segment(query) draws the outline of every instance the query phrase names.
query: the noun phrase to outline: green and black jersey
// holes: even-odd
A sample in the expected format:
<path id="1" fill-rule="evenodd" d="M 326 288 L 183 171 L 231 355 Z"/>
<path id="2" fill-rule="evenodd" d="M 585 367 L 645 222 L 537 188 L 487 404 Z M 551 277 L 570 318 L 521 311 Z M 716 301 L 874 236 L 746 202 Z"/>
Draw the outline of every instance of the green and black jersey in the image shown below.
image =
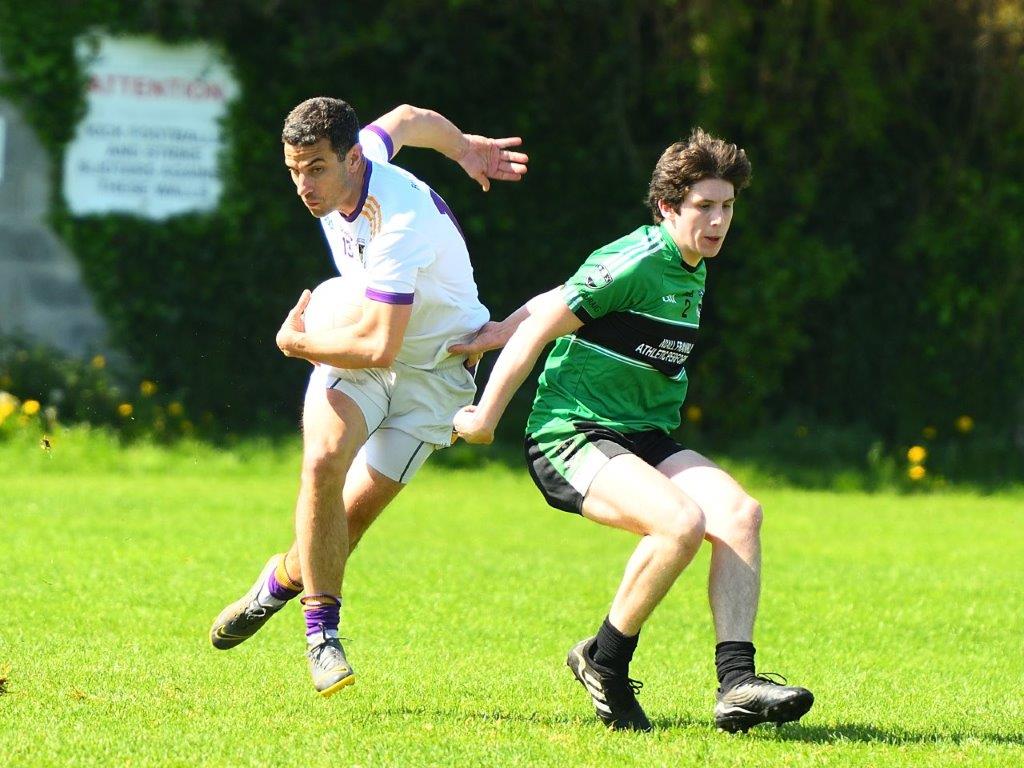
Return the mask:
<path id="1" fill-rule="evenodd" d="M 527 427 L 528 434 L 564 431 L 572 423 L 591 422 L 625 433 L 655 429 L 670 431 L 678 426 L 688 383 L 684 366 L 696 340 L 707 271 L 703 261 L 694 269 L 684 263 L 677 246 L 662 226 L 645 226 L 593 253 L 561 289 L 565 302 L 584 324 L 576 333 L 558 338 L 546 361 Z"/>

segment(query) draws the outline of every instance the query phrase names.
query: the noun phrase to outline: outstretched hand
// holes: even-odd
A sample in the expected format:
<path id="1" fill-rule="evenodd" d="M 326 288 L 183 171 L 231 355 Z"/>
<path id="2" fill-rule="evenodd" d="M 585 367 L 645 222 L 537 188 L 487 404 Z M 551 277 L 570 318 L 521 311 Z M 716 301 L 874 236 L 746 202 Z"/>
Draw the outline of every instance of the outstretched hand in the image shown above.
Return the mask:
<path id="1" fill-rule="evenodd" d="M 528 154 L 507 149 L 522 145 L 522 139 L 518 137 L 510 137 L 495 139 L 477 135 L 464 134 L 469 146 L 457 160 L 467 174 L 479 183 L 484 191 L 489 191 L 491 179 L 506 181 L 519 181 L 527 171 Z"/>
<path id="2" fill-rule="evenodd" d="M 302 292 L 297 303 L 289 312 L 278 332 L 276 338 L 277 345 L 284 355 L 291 357 L 295 352 L 295 344 L 305 332 L 303 313 L 311 298 L 311 291 L 307 289 Z"/>

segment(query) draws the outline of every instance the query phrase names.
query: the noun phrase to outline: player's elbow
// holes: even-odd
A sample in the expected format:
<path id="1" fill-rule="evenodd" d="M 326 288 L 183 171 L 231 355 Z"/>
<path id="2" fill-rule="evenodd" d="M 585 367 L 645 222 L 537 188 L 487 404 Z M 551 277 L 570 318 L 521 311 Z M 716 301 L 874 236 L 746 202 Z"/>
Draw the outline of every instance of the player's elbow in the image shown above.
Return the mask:
<path id="1" fill-rule="evenodd" d="M 400 122 L 404 122 L 410 119 L 415 115 L 416 109 L 415 107 L 407 103 L 403 103 L 394 109 L 391 114 Z"/>
<path id="2" fill-rule="evenodd" d="M 398 106 L 393 112 L 398 121 L 402 124 L 407 124 L 430 113 L 431 111 L 405 103 Z"/>

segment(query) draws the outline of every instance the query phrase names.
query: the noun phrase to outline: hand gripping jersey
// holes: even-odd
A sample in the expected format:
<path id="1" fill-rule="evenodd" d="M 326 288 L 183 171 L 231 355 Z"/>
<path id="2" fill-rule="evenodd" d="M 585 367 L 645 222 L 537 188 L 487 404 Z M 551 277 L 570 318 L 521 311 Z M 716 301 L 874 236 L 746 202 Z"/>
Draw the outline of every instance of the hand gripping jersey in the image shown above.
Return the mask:
<path id="1" fill-rule="evenodd" d="M 683 263 L 680 251 L 662 226 L 646 226 L 594 252 L 562 288 L 562 297 L 584 325 L 575 333 L 558 338 L 546 361 L 527 428 L 529 434 L 567 427 L 566 422 L 591 422 L 625 433 L 656 429 L 670 431 L 680 424 L 680 411 L 688 386 L 685 364 L 696 340 L 707 271 L 703 261 L 694 269 Z"/>
<path id="2" fill-rule="evenodd" d="M 336 210 L 320 220 L 340 276 L 362 286 L 368 299 L 395 304 L 413 304 L 412 315 L 396 360 L 415 368 L 430 369 L 449 356 L 446 347 L 474 332 L 490 318 L 479 298 L 465 241 L 454 216 L 441 197 L 427 185 L 404 170 L 390 164 L 393 143 L 387 133 L 374 124 L 359 132 L 359 140 L 367 161 L 362 192 L 355 210 L 347 217 Z"/>

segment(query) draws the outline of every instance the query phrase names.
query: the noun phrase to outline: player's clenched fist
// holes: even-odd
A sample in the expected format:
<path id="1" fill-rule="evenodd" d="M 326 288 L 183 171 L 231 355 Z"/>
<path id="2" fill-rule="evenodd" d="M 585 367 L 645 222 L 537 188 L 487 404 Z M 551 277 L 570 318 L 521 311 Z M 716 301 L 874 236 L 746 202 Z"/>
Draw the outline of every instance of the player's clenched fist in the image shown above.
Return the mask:
<path id="1" fill-rule="evenodd" d="M 311 293 L 308 289 L 303 291 L 298 301 L 288 314 L 277 334 L 276 341 L 278 348 L 287 356 L 294 356 L 294 345 L 297 339 L 301 337 L 305 330 L 302 314 L 310 300 Z"/>
<path id="2" fill-rule="evenodd" d="M 491 444 L 494 439 L 494 427 L 486 423 L 474 404 L 462 408 L 456 414 L 453 421 L 454 428 L 458 435 L 469 443 L 474 444 Z"/>

